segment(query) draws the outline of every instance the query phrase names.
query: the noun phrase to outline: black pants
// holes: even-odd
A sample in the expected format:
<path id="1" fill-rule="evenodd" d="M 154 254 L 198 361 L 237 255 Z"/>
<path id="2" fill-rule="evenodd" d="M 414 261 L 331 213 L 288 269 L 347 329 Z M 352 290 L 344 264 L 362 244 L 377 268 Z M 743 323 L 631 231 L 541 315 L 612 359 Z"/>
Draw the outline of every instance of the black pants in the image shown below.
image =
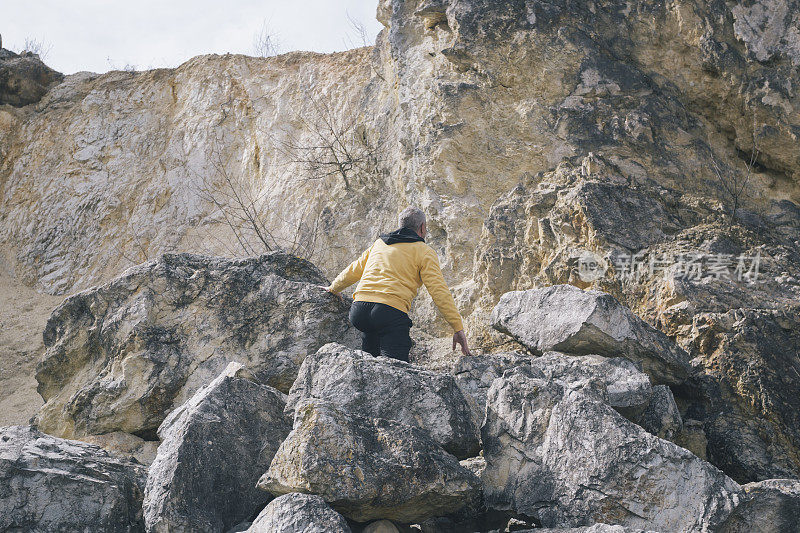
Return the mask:
<path id="1" fill-rule="evenodd" d="M 385 304 L 372 302 L 354 301 L 350 309 L 349 318 L 354 327 L 361 331 L 362 339 L 362 350 L 376 356 L 382 355 L 408 362 L 408 357 L 412 342 L 409 333 L 412 322 L 407 313 Z"/>

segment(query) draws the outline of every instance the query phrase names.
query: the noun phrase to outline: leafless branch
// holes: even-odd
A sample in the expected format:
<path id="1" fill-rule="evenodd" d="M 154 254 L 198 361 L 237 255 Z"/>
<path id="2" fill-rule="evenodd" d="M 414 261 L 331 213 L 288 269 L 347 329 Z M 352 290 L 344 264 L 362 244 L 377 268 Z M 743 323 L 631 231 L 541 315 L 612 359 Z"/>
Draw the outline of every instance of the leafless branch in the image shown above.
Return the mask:
<path id="1" fill-rule="evenodd" d="M 44 61 L 52 49 L 52 44 L 44 41 L 29 37 L 27 37 L 24 42 L 23 51 L 37 54 L 42 61 Z"/>
<path id="2" fill-rule="evenodd" d="M 351 190 L 354 180 L 361 181 L 381 172 L 381 144 L 369 138 L 364 121 L 359 117 L 357 106 L 345 104 L 336 112 L 324 98 L 307 93 L 304 98 L 309 102 L 310 112 L 303 114 L 299 113 L 295 115 L 296 120 L 302 127 L 299 133 L 292 129 L 284 128 L 273 138 L 280 153 L 285 156 L 288 162 L 296 164 L 301 170 L 300 178 L 304 180 L 321 180 L 335 175 L 341 177 L 347 190 Z"/>
<path id="3" fill-rule="evenodd" d="M 368 36 L 369 34 L 363 22 L 349 14 L 346 10 L 346 16 L 350 29 L 345 38 L 345 45 L 349 48 L 355 48 L 369 46 L 370 44 Z"/>
<path id="4" fill-rule="evenodd" d="M 745 197 L 748 191 L 748 186 L 752 176 L 753 170 L 759 155 L 757 127 L 757 121 L 754 113 L 753 120 L 753 142 L 749 160 L 745 161 L 745 172 L 741 173 L 731 168 L 725 170 L 721 169 L 713 153 L 709 149 L 712 166 L 719 186 L 722 192 L 722 199 L 729 216 L 728 227 L 729 232 L 736 218 L 736 213 Z"/>
<path id="5" fill-rule="evenodd" d="M 311 206 L 306 206 L 296 217 L 295 222 L 289 223 L 268 206 L 265 189 L 259 189 L 246 173 L 232 172 L 236 151 L 215 134 L 210 140 L 205 169 L 202 173 L 189 168 L 195 192 L 199 198 L 214 208 L 212 215 L 220 219 L 220 223 L 233 234 L 235 242 L 229 244 L 210 233 L 211 238 L 231 255 L 253 255 L 281 249 L 289 253 L 312 260 L 317 250 L 319 227 L 319 217 L 315 215 Z"/>
<path id="6" fill-rule="evenodd" d="M 265 18 L 260 29 L 254 36 L 254 44 L 253 44 L 255 55 L 259 57 L 271 57 L 277 55 L 279 52 L 279 42 L 276 36 L 271 32 L 268 21 Z"/>

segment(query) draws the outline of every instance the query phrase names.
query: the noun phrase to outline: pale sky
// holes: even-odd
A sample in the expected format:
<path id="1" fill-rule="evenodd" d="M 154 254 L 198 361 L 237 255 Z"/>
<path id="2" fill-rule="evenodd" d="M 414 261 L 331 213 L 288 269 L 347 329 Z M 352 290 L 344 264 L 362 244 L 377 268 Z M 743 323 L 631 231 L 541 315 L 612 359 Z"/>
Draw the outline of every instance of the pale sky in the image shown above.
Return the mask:
<path id="1" fill-rule="evenodd" d="M 174 67 L 196 55 L 211 53 L 240 53 L 254 55 L 254 39 L 266 21 L 270 33 L 276 37 L 281 51 L 302 50 L 325 52 L 338 51 L 362 45 L 347 15 L 366 26 L 368 44 L 374 44 L 375 37 L 382 27 L 375 19 L 377 0 L 118 0 L 0 0 L 0 31 L 4 48 L 20 52 L 27 38 L 38 40 L 51 48 L 43 60 L 53 68 L 67 74 L 83 70 L 102 72 L 131 65 L 140 70 L 161 67 Z"/>

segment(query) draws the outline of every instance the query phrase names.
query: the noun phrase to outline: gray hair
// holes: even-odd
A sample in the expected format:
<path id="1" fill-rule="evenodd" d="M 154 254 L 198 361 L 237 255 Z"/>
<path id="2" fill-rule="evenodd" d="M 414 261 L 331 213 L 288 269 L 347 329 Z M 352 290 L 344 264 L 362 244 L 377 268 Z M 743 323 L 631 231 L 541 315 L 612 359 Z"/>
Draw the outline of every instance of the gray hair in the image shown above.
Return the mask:
<path id="1" fill-rule="evenodd" d="M 401 228 L 408 228 L 417 231 L 426 221 L 425 214 L 418 208 L 411 206 L 403 210 L 400 214 L 398 220 Z"/>

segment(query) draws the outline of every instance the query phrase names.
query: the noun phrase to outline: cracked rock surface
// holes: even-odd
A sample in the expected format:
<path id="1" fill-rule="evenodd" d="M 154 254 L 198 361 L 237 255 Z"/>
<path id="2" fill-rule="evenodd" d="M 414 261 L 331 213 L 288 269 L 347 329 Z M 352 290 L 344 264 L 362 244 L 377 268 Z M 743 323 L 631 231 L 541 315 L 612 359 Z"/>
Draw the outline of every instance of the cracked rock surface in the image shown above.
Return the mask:
<path id="1" fill-rule="evenodd" d="M 444 449 L 459 458 L 474 457 L 480 450 L 479 433 L 480 423 L 475 420 L 469 404 L 454 378 L 445 373 L 429 371 L 407 363 L 384 357 L 374 357 L 360 350 L 353 350 L 339 344 L 327 344 L 304 360 L 297 378 L 289 392 L 286 409 L 292 414 L 296 407 L 312 399 L 323 400 L 348 414 L 368 419 L 379 418 L 393 420 L 423 429 Z"/>
<path id="2" fill-rule="evenodd" d="M 256 484 L 261 474 L 269 465 L 278 448 L 291 429 L 291 421 L 284 417 L 285 396 L 276 389 L 257 383 L 240 363 L 230 363 L 223 373 L 168 416 L 159 428 L 160 443 L 155 459 L 149 469 L 144 501 L 144 514 L 147 532 L 206 531 L 225 531 L 249 517 L 269 500 L 269 495 L 257 489 Z"/>
<path id="3" fill-rule="evenodd" d="M 142 500 L 147 470 L 142 465 L 114 456 L 94 445 L 49 436 L 29 426 L 9 426 L 0 429 L 0 531 L 76 531 L 143 532 Z"/>
<path id="4" fill-rule="evenodd" d="M 482 478 L 487 504 L 537 518 L 547 527 L 570 527 L 609 522 L 627 527 L 684 532 L 712 529 L 728 516 L 738 501 L 742 488 L 723 473 L 685 449 L 652 435 L 623 417 L 590 390 L 575 390 L 562 383 L 542 380 L 529 370 L 522 367 L 507 372 L 494 382 L 489 392 L 486 423 L 481 431 L 487 467 Z"/>
<path id="5" fill-rule="evenodd" d="M 594 354 L 611 357 L 622 356 L 640 363 L 647 374 L 657 383 L 680 384 L 688 377 L 690 371 L 688 355 L 661 332 L 646 323 L 610 295 L 597 291 L 585 291 L 571 285 L 558 285 L 544 288 L 505 293 L 492 312 L 493 326 L 500 331 L 508 334 L 536 353 L 552 350 L 578 354 Z"/>
<path id="6" fill-rule="evenodd" d="M 404 523 L 413 523 L 454 511 L 464 506 L 480 489 L 480 482 L 474 474 L 459 464 L 457 459 L 444 451 L 425 431 L 395 421 L 379 418 L 365 418 L 347 413 L 321 400 L 309 400 L 297 407 L 293 429 L 276 454 L 269 469 L 259 481 L 258 486 L 276 495 L 297 492 L 318 494 L 334 509 L 347 517 L 360 522 L 383 518 Z"/>

